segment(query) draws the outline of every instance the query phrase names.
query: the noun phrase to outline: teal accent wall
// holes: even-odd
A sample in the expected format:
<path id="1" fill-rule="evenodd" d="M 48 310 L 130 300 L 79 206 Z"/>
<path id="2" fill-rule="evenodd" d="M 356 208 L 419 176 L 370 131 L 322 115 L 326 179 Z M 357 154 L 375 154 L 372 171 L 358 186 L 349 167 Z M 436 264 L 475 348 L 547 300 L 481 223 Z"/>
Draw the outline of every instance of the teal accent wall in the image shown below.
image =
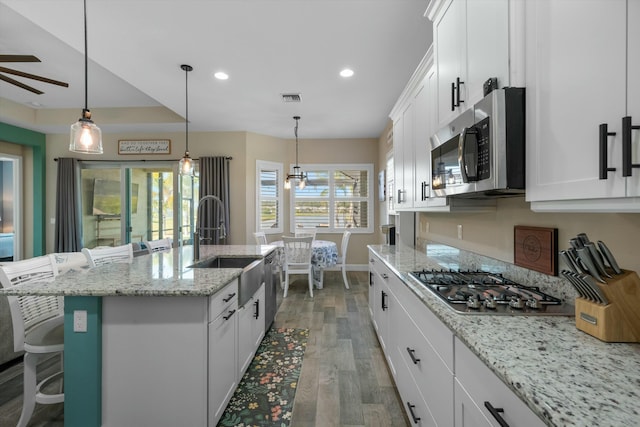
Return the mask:
<path id="1" fill-rule="evenodd" d="M 65 397 L 64 406 L 64 427 L 100 427 L 102 423 L 102 398 L 101 394 L 102 364 L 102 297 L 65 297 L 64 331 L 65 343 L 64 366 Z M 87 310 L 87 332 L 73 332 L 73 313 L 77 310 Z"/>
<path id="2" fill-rule="evenodd" d="M 25 189 L 25 196 L 32 192 L 34 209 L 33 216 L 33 257 L 45 254 L 45 245 L 46 241 L 45 232 L 45 214 L 46 200 L 45 196 L 46 182 L 46 135 L 41 133 L 17 127 L 0 122 L 0 140 L 19 145 L 30 147 L 33 153 L 33 178 L 34 186 L 31 192 Z"/>

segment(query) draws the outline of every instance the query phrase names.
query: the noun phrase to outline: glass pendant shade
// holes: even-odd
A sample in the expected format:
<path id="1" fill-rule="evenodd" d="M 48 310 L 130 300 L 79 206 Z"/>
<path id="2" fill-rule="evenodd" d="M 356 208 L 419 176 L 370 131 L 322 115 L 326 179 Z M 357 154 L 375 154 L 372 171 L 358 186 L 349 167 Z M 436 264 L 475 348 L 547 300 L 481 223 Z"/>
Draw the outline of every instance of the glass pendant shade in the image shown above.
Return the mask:
<path id="1" fill-rule="evenodd" d="M 100 128 L 90 119 L 91 115 L 89 111 L 85 109 L 83 112 L 83 117 L 79 119 L 76 123 L 72 124 L 70 130 L 70 143 L 69 150 L 73 152 L 91 154 L 102 154 L 103 152 L 101 133 Z"/>
<path id="2" fill-rule="evenodd" d="M 188 151 L 186 151 L 184 157 L 180 160 L 179 165 L 180 174 L 184 176 L 192 176 L 194 173 L 194 164 L 193 160 L 190 156 Z"/>

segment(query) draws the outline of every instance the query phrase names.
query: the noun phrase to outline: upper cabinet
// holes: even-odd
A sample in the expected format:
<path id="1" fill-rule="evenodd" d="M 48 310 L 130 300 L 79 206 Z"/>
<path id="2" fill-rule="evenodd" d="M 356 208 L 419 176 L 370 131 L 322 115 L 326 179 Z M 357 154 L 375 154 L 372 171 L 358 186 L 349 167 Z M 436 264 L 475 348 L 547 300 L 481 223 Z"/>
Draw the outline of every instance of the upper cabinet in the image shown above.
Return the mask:
<path id="1" fill-rule="evenodd" d="M 522 67 L 518 67 L 517 55 L 522 51 L 517 49 L 520 38 L 516 36 L 517 30 L 515 8 L 510 9 L 510 0 L 432 0 L 426 12 L 428 18 L 433 22 L 434 38 L 434 52 L 436 67 L 437 88 L 436 123 L 438 128 L 445 125 L 484 96 L 483 85 L 490 78 L 497 78 L 497 87 L 514 86 L 519 85 L 517 80 Z M 510 24 L 516 29 L 512 34 L 512 50 L 516 53 L 510 56 Z"/>
<path id="2" fill-rule="evenodd" d="M 637 0 L 598 0 L 583 2 L 568 0 L 539 0 L 526 3 L 527 166 L 527 201 L 532 201 L 532 210 L 640 211 L 640 171 L 630 166 L 640 163 L 638 151 L 640 131 L 633 128 L 640 124 L 640 5 Z"/>

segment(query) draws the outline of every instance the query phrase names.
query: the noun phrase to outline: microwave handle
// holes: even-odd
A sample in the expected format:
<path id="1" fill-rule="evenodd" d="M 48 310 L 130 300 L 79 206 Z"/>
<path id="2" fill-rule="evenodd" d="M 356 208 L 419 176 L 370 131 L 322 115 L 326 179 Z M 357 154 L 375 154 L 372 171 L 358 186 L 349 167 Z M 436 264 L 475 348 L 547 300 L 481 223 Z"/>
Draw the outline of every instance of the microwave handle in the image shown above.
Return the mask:
<path id="1" fill-rule="evenodd" d="M 477 138 L 478 130 L 474 127 L 466 127 L 461 130 L 459 141 L 459 154 L 458 159 L 463 183 L 477 181 L 477 167 L 478 155 Z M 467 135 L 474 135 L 476 140 L 475 142 L 475 146 L 471 147 L 468 143 Z M 469 149 L 473 150 L 472 153 L 471 159 L 467 159 L 467 153 Z"/>

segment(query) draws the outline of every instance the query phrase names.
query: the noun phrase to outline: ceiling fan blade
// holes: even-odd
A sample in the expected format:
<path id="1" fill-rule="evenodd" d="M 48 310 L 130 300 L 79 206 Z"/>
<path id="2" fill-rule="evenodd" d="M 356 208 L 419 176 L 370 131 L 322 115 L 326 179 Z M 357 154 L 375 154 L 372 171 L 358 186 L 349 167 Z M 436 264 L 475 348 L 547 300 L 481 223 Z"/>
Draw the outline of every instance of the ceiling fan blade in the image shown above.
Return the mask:
<path id="1" fill-rule="evenodd" d="M 1 74 L 0 75 L 0 80 L 10 83 L 22 88 L 39 95 L 39 94 L 43 94 L 44 92 L 27 85 L 8 77 Z"/>
<path id="2" fill-rule="evenodd" d="M 65 87 L 68 87 L 68 83 L 50 79 L 36 75 L 31 74 L 3 67 L 0 67 L 0 72 L 1 72 L 18 76 L 36 80 L 47 83 Z"/>
<path id="3" fill-rule="evenodd" d="M 0 56 L 0 62 L 42 62 L 36 56 L 32 55 L 15 55 L 3 54 L 1 55 Z"/>

